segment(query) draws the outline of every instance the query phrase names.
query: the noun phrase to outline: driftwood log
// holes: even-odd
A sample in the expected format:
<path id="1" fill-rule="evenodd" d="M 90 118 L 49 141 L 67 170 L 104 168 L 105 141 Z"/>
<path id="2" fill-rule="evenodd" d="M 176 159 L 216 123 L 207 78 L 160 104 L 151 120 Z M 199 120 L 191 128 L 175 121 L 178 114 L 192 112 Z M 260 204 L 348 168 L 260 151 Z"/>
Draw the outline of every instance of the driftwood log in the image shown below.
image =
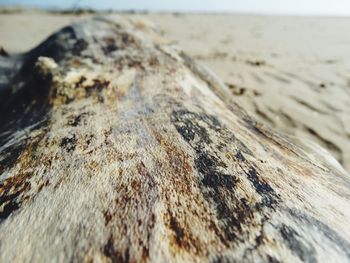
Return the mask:
<path id="1" fill-rule="evenodd" d="M 0 57 L 0 262 L 350 262 L 350 178 L 326 152 L 305 142 L 302 148 L 290 139 L 271 131 L 254 121 L 233 101 L 227 88 L 208 71 L 176 48 L 159 37 L 153 29 L 139 22 L 117 19 L 113 22 L 102 19 L 95 19 L 68 26 L 50 37 L 35 49 L 23 55 Z"/>

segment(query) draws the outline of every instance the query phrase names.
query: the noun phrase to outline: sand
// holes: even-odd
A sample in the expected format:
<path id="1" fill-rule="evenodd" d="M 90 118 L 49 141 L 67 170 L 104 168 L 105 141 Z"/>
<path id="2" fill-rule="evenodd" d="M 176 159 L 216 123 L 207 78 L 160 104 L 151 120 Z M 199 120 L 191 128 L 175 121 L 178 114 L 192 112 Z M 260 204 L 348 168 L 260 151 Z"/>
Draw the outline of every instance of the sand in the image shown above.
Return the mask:
<path id="1" fill-rule="evenodd" d="M 210 14 L 143 14 L 141 15 L 127 15 L 137 19 L 147 19 L 153 22 L 166 38 L 181 46 L 187 53 L 211 69 L 229 85 L 236 100 L 249 112 L 266 125 L 304 140 L 310 139 L 325 148 L 335 156 L 348 172 L 350 169 L 350 61 L 350 35 L 347 31 L 350 27 L 350 18 L 321 18 Z M 30 10 L 19 13 L 0 14 L 0 45 L 10 53 L 24 52 L 36 45 L 54 31 L 67 24 L 92 15 L 77 16 L 73 15 L 52 14 Z M 108 15 L 111 19 L 116 15 Z"/>

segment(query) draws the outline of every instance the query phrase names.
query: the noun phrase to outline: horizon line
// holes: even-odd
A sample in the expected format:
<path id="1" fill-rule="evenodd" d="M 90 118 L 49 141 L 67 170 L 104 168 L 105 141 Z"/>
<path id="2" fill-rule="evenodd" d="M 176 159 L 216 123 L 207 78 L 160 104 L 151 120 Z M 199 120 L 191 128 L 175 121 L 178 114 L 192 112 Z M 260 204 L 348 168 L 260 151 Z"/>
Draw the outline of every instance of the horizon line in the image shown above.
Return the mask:
<path id="1" fill-rule="evenodd" d="M 329 13 L 313 12 L 315 13 L 307 12 L 285 12 L 273 11 L 269 12 L 263 11 L 236 10 L 211 10 L 205 9 L 201 10 L 187 9 L 170 9 L 138 8 L 112 8 L 83 6 L 73 7 L 63 7 L 47 5 L 32 5 L 28 4 L 24 5 L 20 4 L 0 4 L 0 9 L 6 8 L 35 10 L 50 11 L 65 11 L 72 12 L 81 10 L 101 12 L 107 12 L 142 13 L 163 13 L 174 14 L 178 13 L 183 14 L 206 14 L 241 15 L 264 16 L 278 16 L 305 17 L 309 17 L 350 18 L 350 14 L 342 13 Z"/>

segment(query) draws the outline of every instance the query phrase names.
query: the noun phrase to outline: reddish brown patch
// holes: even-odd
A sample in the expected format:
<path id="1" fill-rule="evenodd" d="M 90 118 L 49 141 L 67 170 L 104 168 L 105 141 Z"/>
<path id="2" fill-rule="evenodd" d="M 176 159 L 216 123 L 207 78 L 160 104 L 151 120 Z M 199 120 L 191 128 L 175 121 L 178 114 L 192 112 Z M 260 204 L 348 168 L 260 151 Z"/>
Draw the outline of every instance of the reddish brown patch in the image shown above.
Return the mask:
<path id="1" fill-rule="evenodd" d="M 175 250 L 180 249 L 185 250 L 196 256 L 198 253 L 206 251 L 202 246 L 199 237 L 193 235 L 187 221 L 178 219 L 181 218 L 186 219 L 185 215 L 181 214 L 177 214 L 176 210 L 169 208 L 172 206 L 187 206 L 186 214 L 193 214 L 200 217 L 199 212 L 202 204 L 199 196 L 194 195 L 190 187 L 198 180 L 194 175 L 191 163 L 191 157 L 179 147 L 172 143 L 172 140 L 165 138 L 159 133 L 153 129 L 153 133 L 156 139 L 165 151 L 167 154 L 166 162 L 159 163 L 159 166 L 168 171 L 171 178 L 170 180 L 171 184 L 170 189 L 175 189 L 177 194 L 181 196 L 185 195 L 188 200 L 191 200 L 191 205 L 185 204 L 179 201 L 174 204 L 169 203 L 167 192 L 165 198 L 168 205 L 168 213 L 164 216 L 164 220 L 167 226 L 171 231 L 173 233 L 172 246 Z"/>
<path id="2" fill-rule="evenodd" d="M 143 246 L 142 249 L 142 260 L 145 261 L 149 258 L 149 249 L 147 247 Z"/>
<path id="3" fill-rule="evenodd" d="M 105 225 L 107 225 L 110 221 L 112 218 L 112 214 L 108 211 L 106 211 L 103 213 L 105 221 Z"/>
<path id="4" fill-rule="evenodd" d="M 189 227 L 185 224 L 181 224 L 177 219 L 177 216 L 172 214 L 173 213 L 169 210 L 168 209 L 168 213 L 165 217 L 168 228 L 172 231 L 173 235 L 173 242 L 172 244 L 176 246 L 178 248 L 190 252 L 195 255 L 196 255 L 201 251 L 203 252 L 199 238 L 194 236 L 190 231 Z"/>
<path id="5" fill-rule="evenodd" d="M 26 173 L 21 173 L 13 177 L 6 179 L 0 183 L 0 202 L 2 209 L 0 213 L 0 219 L 5 219 L 13 212 L 20 208 L 20 206 L 24 198 L 20 196 L 30 190 L 30 184 L 27 180 L 30 178 L 30 174 Z"/>
<path id="6" fill-rule="evenodd" d="M 142 162 L 140 163 L 139 163 L 137 167 L 138 171 L 141 176 L 146 178 L 147 179 L 148 187 L 151 188 L 155 186 L 156 184 L 155 180 L 154 179 L 149 173 L 143 162 Z"/>
<path id="7" fill-rule="evenodd" d="M 130 256 L 129 251 L 127 248 L 126 250 L 122 252 L 115 249 L 114 244 L 114 240 L 112 236 L 108 239 L 108 241 L 103 248 L 103 254 L 111 260 L 111 262 L 116 262 L 125 263 L 130 262 Z"/>
<path id="8" fill-rule="evenodd" d="M 134 180 L 133 180 L 131 184 L 131 186 L 134 190 L 138 192 L 140 190 L 141 186 L 141 185 L 140 181 Z"/>
<path id="9" fill-rule="evenodd" d="M 29 196 L 26 196 L 26 193 L 31 189 L 31 185 L 29 181 L 32 175 L 29 171 L 31 167 L 35 166 L 39 159 L 35 157 L 33 153 L 37 147 L 43 135 L 42 134 L 31 139 L 32 141 L 27 145 L 24 148 L 10 168 L 14 167 L 16 164 L 20 164 L 21 168 L 15 176 L 6 179 L 0 182 L 0 207 L 2 210 L 0 213 L 0 218 L 5 219 L 12 213 L 21 207 L 21 205 L 24 201 L 29 199 Z M 46 182 L 42 185 L 45 186 Z"/>
<path id="10" fill-rule="evenodd" d="M 46 181 L 40 185 L 39 184 L 38 191 L 39 192 L 40 192 L 44 186 L 45 186 L 45 187 L 49 185 L 50 182 L 49 179 L 46 179 Z"/>
<path id="11" fill-rule="evenodd" d="M 153 56 L 151 57 L 150 57 L 148 61 L 149 65 L 153 67 L 155 66 L 159 66 L 160 64 L 160 63 L 157 57 Z"/>

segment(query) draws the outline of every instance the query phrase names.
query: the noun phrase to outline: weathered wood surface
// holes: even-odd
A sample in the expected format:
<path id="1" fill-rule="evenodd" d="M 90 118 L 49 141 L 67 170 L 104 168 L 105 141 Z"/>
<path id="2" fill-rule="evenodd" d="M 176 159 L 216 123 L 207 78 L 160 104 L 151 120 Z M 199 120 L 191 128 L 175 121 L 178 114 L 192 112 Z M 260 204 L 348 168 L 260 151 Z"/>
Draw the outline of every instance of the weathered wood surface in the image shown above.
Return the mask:
<path id="1" fill-rule="evenodd" d="M 69 26 L 52 36 L 35 49 L 22 56 L 4 57 L 0 58 L 0 150 L 0 262 L 266 262 L 350 262 L 350 180 L 330 155 L 312 146 L 298 147 L 290 140 L 257 124 L 231 100 L 225 86 L 210 73 L 193 61 L 182 52 L 159 38 L 152 29 L 139 23 L 122 20 L 113 22 L 96 19 Z"/>

